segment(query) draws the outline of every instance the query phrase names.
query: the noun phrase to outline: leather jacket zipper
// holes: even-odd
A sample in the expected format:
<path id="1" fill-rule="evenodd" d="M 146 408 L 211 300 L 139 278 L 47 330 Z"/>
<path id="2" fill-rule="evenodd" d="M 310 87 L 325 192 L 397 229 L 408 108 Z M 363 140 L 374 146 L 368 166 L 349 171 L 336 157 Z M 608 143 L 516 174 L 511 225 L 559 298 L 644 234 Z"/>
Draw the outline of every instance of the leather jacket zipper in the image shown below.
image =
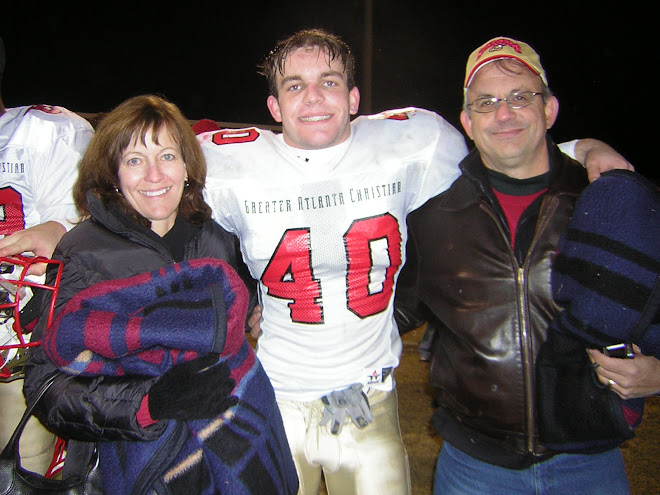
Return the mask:
<path id="1" fill-rule="evenodd" d="M 529 318 L 526 310 L 527 304 L 527 286 L 526 272 L 524 267 L 518 267 L 516 278 L 518 289 L 518 313 L 520 337 L 521 353 L 523 364 L 523 382 L 525 398 L 525 415 L 526 423 L 525 427 L 526 437 L 526 447 L 528 452 L 533 453 L 535 450 L 534 433 L 535 429 L 535 420 L 534 416 L 535 410 L 533 401 L 534 395 L 534 388 L 533 379 L 534 375 L 533 368 L 534 357 L 532 353 L 533 348 L 529 331 Z"/>

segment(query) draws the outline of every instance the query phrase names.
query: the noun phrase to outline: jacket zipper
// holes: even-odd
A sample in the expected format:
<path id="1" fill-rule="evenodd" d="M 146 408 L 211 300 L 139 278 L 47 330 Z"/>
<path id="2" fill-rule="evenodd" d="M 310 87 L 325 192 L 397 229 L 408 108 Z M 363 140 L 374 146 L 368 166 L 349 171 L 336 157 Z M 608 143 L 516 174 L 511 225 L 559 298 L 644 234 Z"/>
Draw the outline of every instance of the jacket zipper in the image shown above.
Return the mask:
<path id="1" fill-rule="evenodd" d="M 535 383 L 534 384 L 535 372 L 534 365 L 536 356 L 532 353 L 534 348 L 529 329 L 529 313 L 525 309 L 528 303 L 527 290 L 527 280 L 526 275 L 532 262 L 533 254 L 539 239 L 542 235 L 556 209 L 558 202 L 553 196 L 546 195 L 539 209 L 537 224 L 533 238 L 526 254 L 523 266 L 518 268 L 517 280 L 519 293 L 519 314 L 521 333 L 521 342 L 523 357 L 523 365 L 525 396 L 526 420 L 526 440 L 528 453 L 537 455 L 536 426 Z"/>
<path id="2" fill-rule="evenodd" d="M 526 309 L 527 305 L 526 272 L 524 267 L 518 267 L 517 270 L 516 280 L 518 293 L 518 310 L 519 326 L 521 345 L 521 353 L 523 365 L 523 384 L 525 396 L 526 446 L 528 452 L 534 453 L 534 435 L 535 427 L 533 398 L 534 388 L 532 383 L 534 374 L 532 370 L 533 362 L 531 339 L 529 333 L 529 318 Z"/>

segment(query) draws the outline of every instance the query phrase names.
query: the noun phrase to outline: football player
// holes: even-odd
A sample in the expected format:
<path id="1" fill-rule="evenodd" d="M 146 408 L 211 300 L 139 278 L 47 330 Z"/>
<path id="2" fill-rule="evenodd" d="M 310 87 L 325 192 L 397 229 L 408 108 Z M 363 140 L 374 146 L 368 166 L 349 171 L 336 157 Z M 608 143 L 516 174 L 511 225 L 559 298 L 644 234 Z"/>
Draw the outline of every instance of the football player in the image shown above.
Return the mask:
<path id="1" fill-rule="evenodd" d="M 61 107 L 40 105 L 5 108 L 0 94 L 0 257 L 31 251 L 36 255 L 48 257 L 70 223 L 78 218 L 71 194 L 71 188 L 77 174 L 77 163 L 93 135 L 93 128 L 85 119 Z M 15 349 L 20 340 L 13 328 L 14 317 L 0 318 L 0 345 L 6 348 L 0 352 L 0 415 L 3 419 L 0 425 L 0 445 L 5 445 L 25 410 L 25 403 L 22 391 L 22 354 Z M 55 437 L 41 426 L 35 418 L 31 418 L 21 438 L 22 465 L 27 469 L 44 474 L 52 459 Z M 6 58 L 3 42 L 0 38 L 0 84 L 4 71 Z M 32 273 L 45 271 L 42 263 L 38 269 L 30 263 Z M 30 296 L 29 292 L 23 297 L 21 309 Z M 0 276 L 10 278 L 18 276 L 6 273 Z M 7 270 L 15 268 L 8 263 Z"/>

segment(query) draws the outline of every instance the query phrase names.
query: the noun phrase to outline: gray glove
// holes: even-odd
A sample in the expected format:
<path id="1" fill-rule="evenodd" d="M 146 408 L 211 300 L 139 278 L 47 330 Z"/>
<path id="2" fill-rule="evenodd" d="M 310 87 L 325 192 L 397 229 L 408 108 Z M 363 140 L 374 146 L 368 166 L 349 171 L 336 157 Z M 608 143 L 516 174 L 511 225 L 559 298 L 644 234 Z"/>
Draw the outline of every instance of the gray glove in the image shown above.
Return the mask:
<path id="1" fill-rule="evenodd" d="M 348 388 L 340 391 L 334 391 L 327 395 L 322 397 L 321 399 L 325 406 L 324 412 L 320 423 L 321 427 L 330 422 L 330 433 L 338 435 L 342 428 L 346 417 L 348 414 L 357 428 L 361 429 L 365 427 L 373 421 L 373 417 L 366 394 L 364 393 L 362 384 L 357 383 L 352 385 Z"/>

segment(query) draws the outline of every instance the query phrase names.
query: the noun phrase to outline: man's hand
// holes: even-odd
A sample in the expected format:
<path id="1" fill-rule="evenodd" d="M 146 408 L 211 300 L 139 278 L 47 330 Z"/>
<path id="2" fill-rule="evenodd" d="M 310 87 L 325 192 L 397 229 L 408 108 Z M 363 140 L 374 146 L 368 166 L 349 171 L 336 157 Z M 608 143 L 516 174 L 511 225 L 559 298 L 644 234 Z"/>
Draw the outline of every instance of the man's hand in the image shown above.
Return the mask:
<path id="1" fill-rule="evenodd" d="M 253 338 L 257 339 L 259 336 L 261 331 L 260 328 L 260 322 L 262 311 L 260 305 L 256 305 L 253 310 L 251 315 L 248 320 L 248 325 L 250 328 L 250 334 Z"/>
<path id="2" fill-rule="evenodd" d="M 323 416 L 319 424 L 322 426 L 330 422 L 330 432 L 336 436 L 340 433 L 347 415 L 351 417 L 352 421 L 358 429 L 364 428 L 373 421 L 373 417 L 366 394 L 364 393 L 362 384 L 357 383 L 346 389 L 338 391 L 334 391 L 327 395 L 322 397 L 322 401 L 325 407 Z"/>
<path id="3" fill-rule="evenodd" d="M 54 221 L 49 221 L 30 228 L 16 232 L 0 240 L 0 256 L 11 256 L 24 253 L 31 252 L 35 255 L 47 258 L 51 258 L 57 244 L 66 232 L 66 228 L 58 222 Z M 46 268 L 46 264 L 34 264 L 28 269 L 28 274 L 36 275 L 40 275 L 44 273 Z"/>
<path id="4" fill-rule="evenodd" d="M 634 358 L 626 359 L 609 357 L 594 349 L 587 350 L 593 363 L 600 382 L 607 385 L 623 399 L 640 398 L 660 393 L 660 360 L 654 357 L 643 355 L 638 346 L 633 344 Z"/>
<path id="5" fill-rule="evenodd" d="M 575 146 L 575 157 L 577 161 L 584 165 L 588 174 L 589 181 L 592 182 L 598 178 L 603 173 L 610 170 L 619 169 L 624 169 L 634 171 L 633 165 L 611 147 L 605 143 L 601 141 L 593 139 L 580 139 Z"/>

